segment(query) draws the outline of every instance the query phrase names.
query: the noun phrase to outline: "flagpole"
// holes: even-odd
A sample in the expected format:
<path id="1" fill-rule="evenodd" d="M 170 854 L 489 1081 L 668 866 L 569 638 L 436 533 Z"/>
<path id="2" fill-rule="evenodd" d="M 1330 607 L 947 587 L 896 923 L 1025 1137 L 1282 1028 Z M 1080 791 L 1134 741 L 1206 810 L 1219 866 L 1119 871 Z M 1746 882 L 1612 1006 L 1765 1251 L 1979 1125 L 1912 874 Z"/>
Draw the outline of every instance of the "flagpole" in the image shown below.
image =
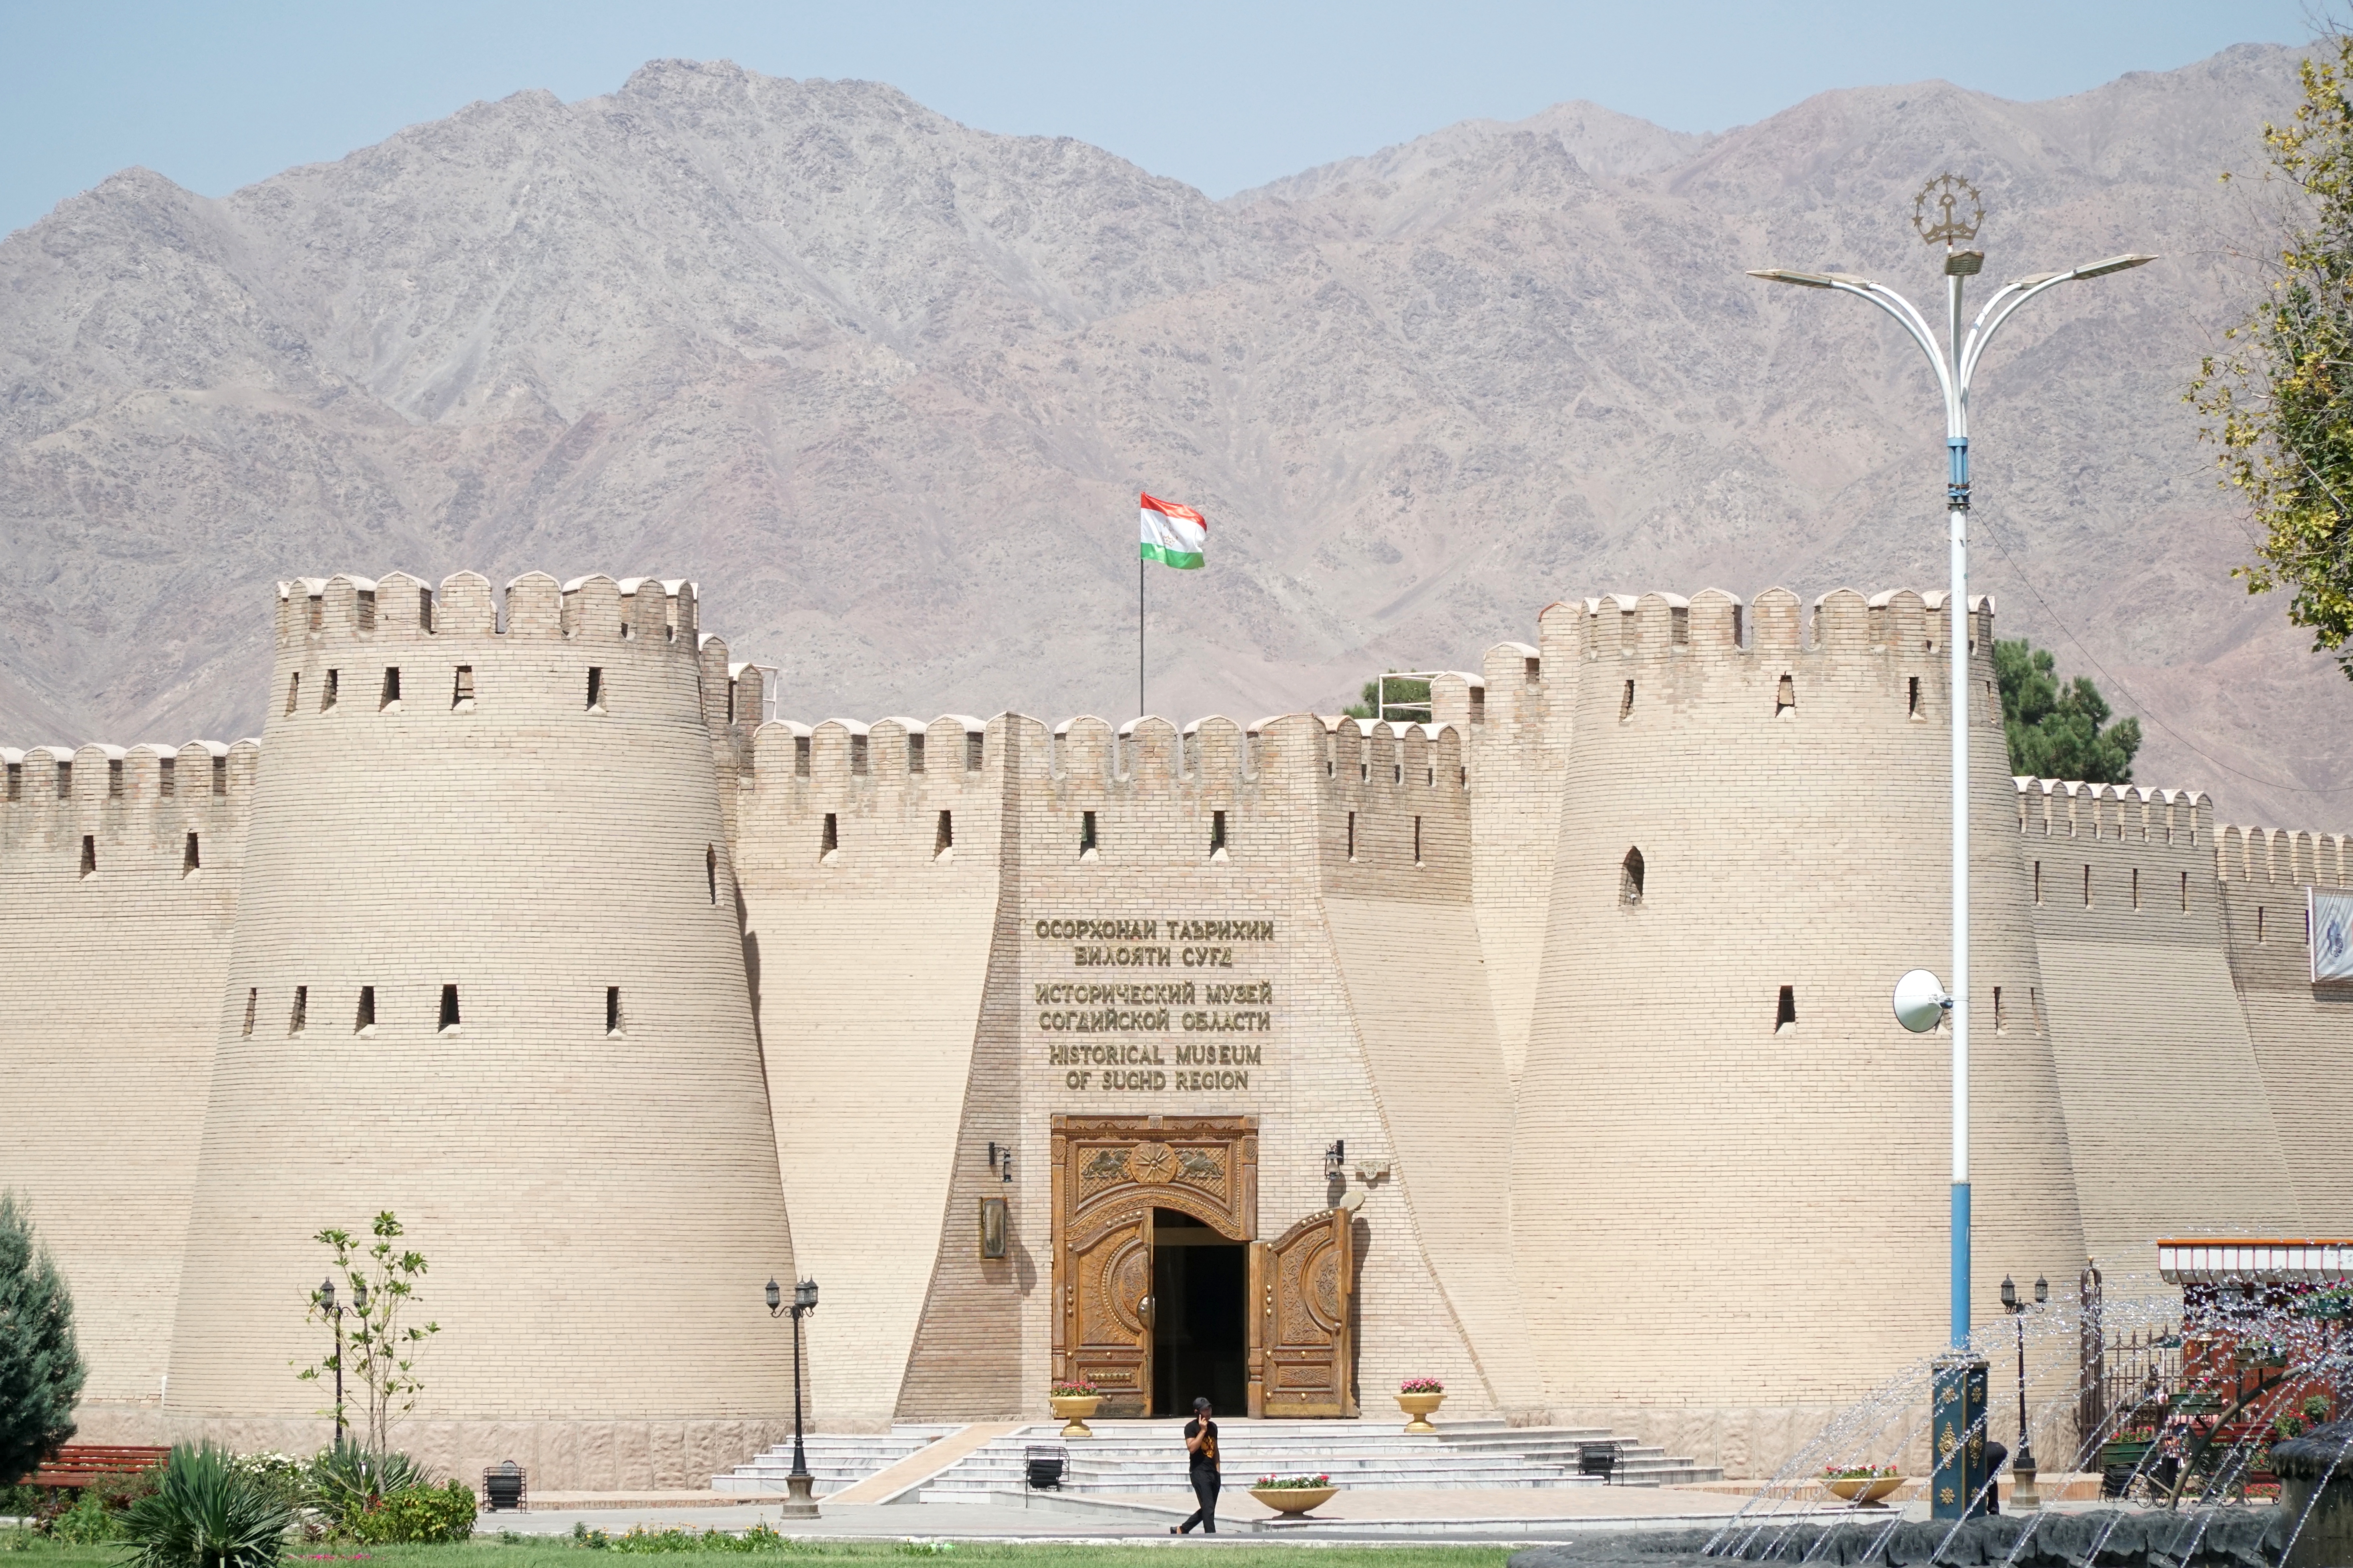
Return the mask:
<path id="1" fill-rule="evenodd" d="M 1145 717 L 1145 561 L 1139 549 L 1138 567 L 1138 719 Z"/>

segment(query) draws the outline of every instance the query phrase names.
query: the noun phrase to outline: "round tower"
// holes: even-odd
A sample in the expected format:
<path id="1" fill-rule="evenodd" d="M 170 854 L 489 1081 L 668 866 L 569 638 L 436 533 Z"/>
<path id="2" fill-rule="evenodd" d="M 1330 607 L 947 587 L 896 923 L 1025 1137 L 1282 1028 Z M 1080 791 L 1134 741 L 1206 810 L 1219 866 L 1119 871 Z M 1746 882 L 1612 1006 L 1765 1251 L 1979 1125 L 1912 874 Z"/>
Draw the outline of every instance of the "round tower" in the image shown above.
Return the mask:
<path id="1" fill-rule="evenodd" d="M 1611 1410 L 1655 1441 L 1767 1472 L 1824 1413 L 1944 1345 L 1947 1336 L 1950 1032 L 1909 1036 L 1891 1016 L 1893 982 L 1915 966 L 1949 977 L 1949 689 L 1944 605 L 1911 593 L 1826 595 L 1807 616 L 1795 595 L 1775 588 L 1746 607 L 1730 595 L 1610 597 L 1553 609 L 1576 624 L 1575 718 L 1545 953 L 1518 1113 L 1515 1223 L 1531 1322 L 1557 1411 Z M 1986 608 L 1972 616 L 1972 1079 L 1977 1321 L 1987 1321 L 2003 1273 L 2071 1285 L 2084 1255 L 2021 863 Z"/>
<path id="2" fill-rule="evenodd" d="M 235 1440 L 295 1447 L 322 1436 L 328 1389 L 293 1375 L 330 1348 L 304 1310 L 330 1259 L 314 1234 L 393 1211 L 430 1264 L 412 1321 L 440 1325 L 417 1361 L 424 1391 L 394 1444 L 459 1477 L 512 1458 L 543 1487 L 693 1485 L 791 1426 L 790 1343 L 760 1304 L 763 1283 L 795 1272 L 747 984 L 712 741 L 726 721 L 724 645 L 700 647 L 691 584 L 525 575 L 508 585 L 502 627 L 486 579 L 460 573 L 434 589 L 403 574 L 280 584 L 272 681 L 172 1348 L 165 1415 Z"/>

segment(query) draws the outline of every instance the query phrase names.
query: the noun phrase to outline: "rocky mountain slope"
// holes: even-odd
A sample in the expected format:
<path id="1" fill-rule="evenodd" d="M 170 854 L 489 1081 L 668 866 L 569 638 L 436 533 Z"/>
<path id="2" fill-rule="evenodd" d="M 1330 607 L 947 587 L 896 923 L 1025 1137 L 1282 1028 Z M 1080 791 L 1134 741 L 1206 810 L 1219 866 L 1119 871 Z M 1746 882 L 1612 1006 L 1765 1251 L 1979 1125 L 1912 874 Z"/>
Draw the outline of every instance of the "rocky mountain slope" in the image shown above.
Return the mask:
<path id="1" fill-rule="evenodd" d="M 1751 281 L 1751 265 L 1845 266 L 1933 294 L 1936 262 L 1908 227 L 1912 191 L 1947 166 L 1981 183 L 1992 279 L 2140 248 L 2167 258 L 2134 274 L 2060 289 L 2020 319 L 1988 361 L 1976 409 L 1980 586 L 2074 670 L 2094 657 L 2150 728 L 2140 778 L 2212 789 L 2233 818 L 2353 828 L 2353 689 L 2226 574 L 2248 546 L 2179 392 L 2248 279 L 2230 251 L 2253 235 L 2217 172 L 2254 165 L 2259 125 L 2294 102 L 2293 56 L 2250 46 L 2052 103 L 2011 104 L 1937 83 L 1829 93 L 1726 136 L 1691 138 L 1578 103 L 1509 125 L 1475 121 L 1218 203 L 1083 143 L 972 132 L 878 84 L 769 79 L 725 64 L 652 63 L 613 95 L 569 105 L 527 91 L 211 201 L 129 170 L 0 244 L 0 732 L 12 742 L 239 734 L 259 725 L 269 579 L 338 569 L 693 574 L 737 653 L 782 664 L 787 714 L 1134 711 L 1136 488 L 1200 504 L 1213 520 L 1209 569 L 1151 580 L 1152 706 L 1178 716 L 1333 705 L 1378 667 L 1465 667 L 1551 599 L 1609 590 L 1942 585 L 1941 428 L 1917 352 L 1859 302 Z"/>

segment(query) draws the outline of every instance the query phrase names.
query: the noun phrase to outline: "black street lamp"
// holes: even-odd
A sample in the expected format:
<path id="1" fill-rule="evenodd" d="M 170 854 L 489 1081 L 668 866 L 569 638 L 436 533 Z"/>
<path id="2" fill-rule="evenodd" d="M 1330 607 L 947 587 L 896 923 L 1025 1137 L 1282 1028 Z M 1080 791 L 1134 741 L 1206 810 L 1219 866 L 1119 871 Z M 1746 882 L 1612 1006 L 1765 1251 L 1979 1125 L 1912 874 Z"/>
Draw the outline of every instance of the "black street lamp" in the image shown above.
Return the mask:
<path id="1" fill-rule="evenodd" d="M 2040 1500 L 2035 1486 L 2037 1466 L 2031 1453 L 2026 1393 L 2023 1319 L 2029 1305 L 2021 1300 L 2012 1279 L 2006 1275 L 1999 1290 L 2003 1308 L 2012 1315 L 2016 1324 L 2018 1350 L 2018 1400 L 2020 1432 L 2019 1447 L 2011 1461 L 2014 1480 L 2011 1507 L 2020 1512 L 2039 1510 Z M 2039 1275 L 2034 1286 L 2034 1306 L 2046 1305 L 2049 1294 L 2048 1279 Z"/>
<path id="2" fill-rule="evenodd" d="M 337 1299 L 332 1276 L 323 1279 L 315 1299 L 324 1317 L 331 1321 L 333 1348 L 331 1357 L 334 1373 L 334 1409 L 335 1442 L 339 1448 L 345 1440 L 344 1404 L 342 1363 L 343 1347 L 341 1327 L 343 1309 Z"/>
<path id="3" fill-rule="evenodd" d="M 803 1279 L 795 1285 L 792 1302 L 784 1304 L 779 1284 L 773 1277 L 765 1289 L 765 1300 L 771 1317 L 790 1316 L 794 1346 L 795 1436 L 792 1468 L 787 1476 L 788 1499 L 780 1507 L 781 1517 L 818 1518 L 818 1509 L 812 1493 L 813 1479 L 807 1468 L 803 1442 L 800 1319 L 818 1307 L 818 1289 L 813 1279 Z"/>

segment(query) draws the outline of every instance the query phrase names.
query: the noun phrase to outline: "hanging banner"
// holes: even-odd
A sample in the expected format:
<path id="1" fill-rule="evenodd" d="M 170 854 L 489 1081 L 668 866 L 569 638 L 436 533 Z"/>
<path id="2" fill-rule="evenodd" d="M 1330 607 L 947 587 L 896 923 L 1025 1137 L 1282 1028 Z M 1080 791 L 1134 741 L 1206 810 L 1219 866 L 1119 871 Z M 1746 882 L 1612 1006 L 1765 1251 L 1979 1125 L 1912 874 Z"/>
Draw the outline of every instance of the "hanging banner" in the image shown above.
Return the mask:
<path id="1" fill-rule="evenodd" d="M 2353 982 L 2353 891 L 2327 890 L 2308 889 L 2307 920 L 2312 978 L 2314 983 Z"/>

